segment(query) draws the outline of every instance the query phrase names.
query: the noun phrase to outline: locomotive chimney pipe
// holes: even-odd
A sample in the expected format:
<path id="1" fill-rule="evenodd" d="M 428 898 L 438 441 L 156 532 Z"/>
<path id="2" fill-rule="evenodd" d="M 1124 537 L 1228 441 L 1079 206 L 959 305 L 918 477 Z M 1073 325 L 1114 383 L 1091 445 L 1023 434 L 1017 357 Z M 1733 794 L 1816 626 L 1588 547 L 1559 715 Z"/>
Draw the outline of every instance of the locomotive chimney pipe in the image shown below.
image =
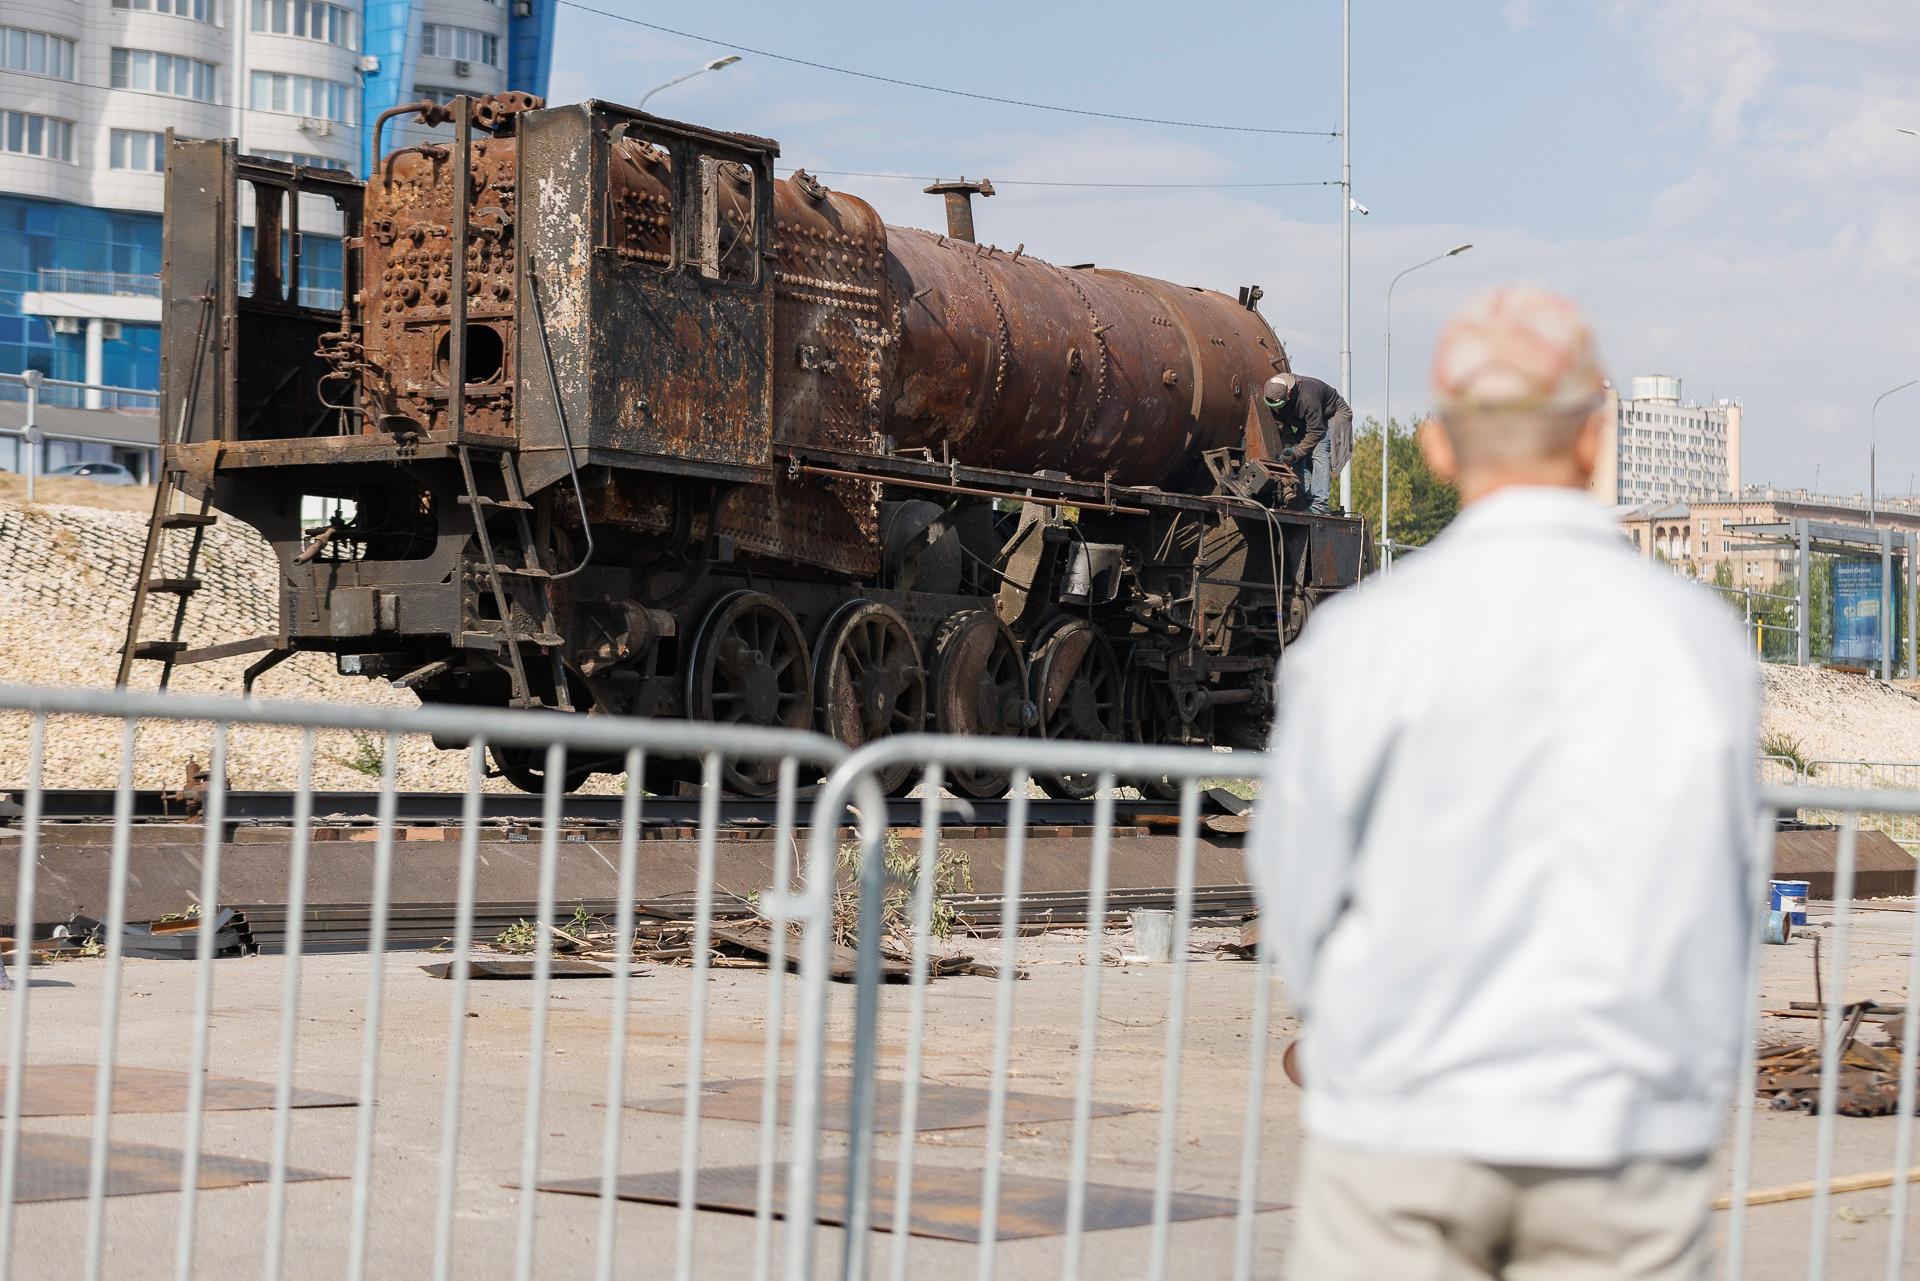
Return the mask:
<path id="1" fill-rule="evenodd" d="M 929 194 L 944 195 L 948 230 L 948 234 L 951 239 L 972 243 L 976 240 L 971 204 L 973 194 L 989 197 L 995 194 L 991 182 L 985 179 L 971 183 L 963 178 L 953 182 L 937 182 L 924 189 Z"/>

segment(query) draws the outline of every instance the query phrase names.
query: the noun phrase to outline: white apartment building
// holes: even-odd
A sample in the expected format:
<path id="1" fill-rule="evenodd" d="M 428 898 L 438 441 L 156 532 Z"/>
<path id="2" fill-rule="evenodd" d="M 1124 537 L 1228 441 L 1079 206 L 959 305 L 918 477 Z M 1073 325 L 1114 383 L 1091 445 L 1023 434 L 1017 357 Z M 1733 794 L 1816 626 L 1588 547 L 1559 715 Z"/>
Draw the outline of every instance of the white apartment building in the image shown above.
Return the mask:
<path id="1" fill-rule="evenodd" d="M 1609 505 L 1635 506 L 1704 500 L 1740 493 L 1742 404 L 1726 398 L 1704 406 L 1684 401 L 1681 378 L 1669 375 L 1635 376 L 1630 399 L 1619 396 L 1617 388 L 1608 388 L 1607 429 L 1591 489 Z"/>

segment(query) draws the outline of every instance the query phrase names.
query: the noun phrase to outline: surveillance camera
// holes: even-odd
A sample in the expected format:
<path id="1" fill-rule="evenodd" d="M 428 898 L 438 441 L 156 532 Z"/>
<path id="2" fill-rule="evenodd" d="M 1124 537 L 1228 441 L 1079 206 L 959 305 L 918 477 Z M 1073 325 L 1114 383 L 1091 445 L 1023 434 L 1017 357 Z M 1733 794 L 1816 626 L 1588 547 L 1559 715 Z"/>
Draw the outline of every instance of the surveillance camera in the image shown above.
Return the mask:
<path id="1" fill-rule="evenodd" d="M 1349 202 L 1350 208 L 1364 216 L 1369 215 L 1370 211 L 1367 207 L 1356 199 L 1350 197 Z"/>

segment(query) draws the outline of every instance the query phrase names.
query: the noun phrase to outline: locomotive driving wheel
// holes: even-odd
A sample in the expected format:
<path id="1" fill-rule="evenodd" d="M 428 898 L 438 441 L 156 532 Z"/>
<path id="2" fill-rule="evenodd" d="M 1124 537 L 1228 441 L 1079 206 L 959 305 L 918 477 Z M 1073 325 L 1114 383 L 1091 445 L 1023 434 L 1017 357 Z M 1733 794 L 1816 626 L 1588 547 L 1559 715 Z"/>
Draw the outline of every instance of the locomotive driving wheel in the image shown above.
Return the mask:
<path id="1" fill-rule="evenodd" d="M 1085 619 L 1070 618 L 1053 625 L 1043 634 L 1032 653 L 1032 697 L 1037 708 L 1040 735 L 1050 739 L 1104 741 L 1119 741 L 1122 736 L 1122 675 L 1110 645 Z M 1035 773 L 1035 780 L 1049 796 L 1059 799 L 1084 799 L 1095 794 L 1096 773 Z"/>
<path id="2" fill-rule="evenodd" d="M 1149 745 L 1184 742 L 1184 728 L 1172 693 L 1154 671 L 1135 663 L 1129 663 L 1125 679 L 1126 735 L 1129 741 Z M 1163 775 L 1131 779 L 1144 797 L 1166 801 L 1178 800 L 1181 785 Z"/>
<path id="3" fill-rule="evenodd" d="M 919 731 L 926 723 L 927 681 L 911 631 L 895 610 L 874 601 L 856 599 L 832 614 L 817 640 L 814 676 L 820 730 L 854 749 L 890 734 Z M 903 762 L 880 773 L 877 780 L 888 793 L 895 793 L 913 772 L 912 762 Z"/>
<path id="4" fill-rule="evenodd" d="M 1027 666 L 1011 633 L 990 610 L 957 612 L 942 623 L 934 641 L 930 677 L 934 729 L 941 734 L 1019 736 L 1032 722 L 1033 708 L 1027 697 Z M 1005 795 L 1011 778 L 1008 770 L 947 766 L 944 783 L 957 794 L 978 799 L 991 799 Z"/>
<path id="5" fill-rule="evenodd" d="M 812 722 L 812 683 L 807 647 L 798 623 L 786 606 L 770 595 L 742 590 L 725 595 L 709 610 L 695 637 L 689 669 L 687 704 L 689 719 L 722 724 L 804 729 Z M 730 759 L 722 762 L 723 785 L 732 792 L 755 796 L 771 795 L 777 788 L 778 762 Z"/>

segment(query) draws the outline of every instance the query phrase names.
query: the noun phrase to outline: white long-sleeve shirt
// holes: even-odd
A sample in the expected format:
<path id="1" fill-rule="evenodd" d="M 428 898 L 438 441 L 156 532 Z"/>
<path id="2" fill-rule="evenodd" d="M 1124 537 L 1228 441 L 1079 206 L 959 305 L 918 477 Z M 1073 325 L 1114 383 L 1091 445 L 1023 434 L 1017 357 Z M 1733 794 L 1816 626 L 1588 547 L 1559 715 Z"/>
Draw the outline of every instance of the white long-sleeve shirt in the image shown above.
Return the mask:
<path id="1" fill-rule="evenodd" d="M 1302 1049 L 1307 1130 L 1346 1143 L 1515 1164 L 1598 1167 L 1638 1156 L 1689 1156 L 1712 1149 L 1737 1062 L 1751 921 L 1757 673 L 1731 612 L 1709 592 L 1639 558 L 1606 512 L 1579 490 L 1525 487 L 1500 490 L 1466 509 L 1431 546 L 1323 607 L 1282 663 L 1281 705 L 1250 859 L 1266 924 L 1305 1027 Z"/>

